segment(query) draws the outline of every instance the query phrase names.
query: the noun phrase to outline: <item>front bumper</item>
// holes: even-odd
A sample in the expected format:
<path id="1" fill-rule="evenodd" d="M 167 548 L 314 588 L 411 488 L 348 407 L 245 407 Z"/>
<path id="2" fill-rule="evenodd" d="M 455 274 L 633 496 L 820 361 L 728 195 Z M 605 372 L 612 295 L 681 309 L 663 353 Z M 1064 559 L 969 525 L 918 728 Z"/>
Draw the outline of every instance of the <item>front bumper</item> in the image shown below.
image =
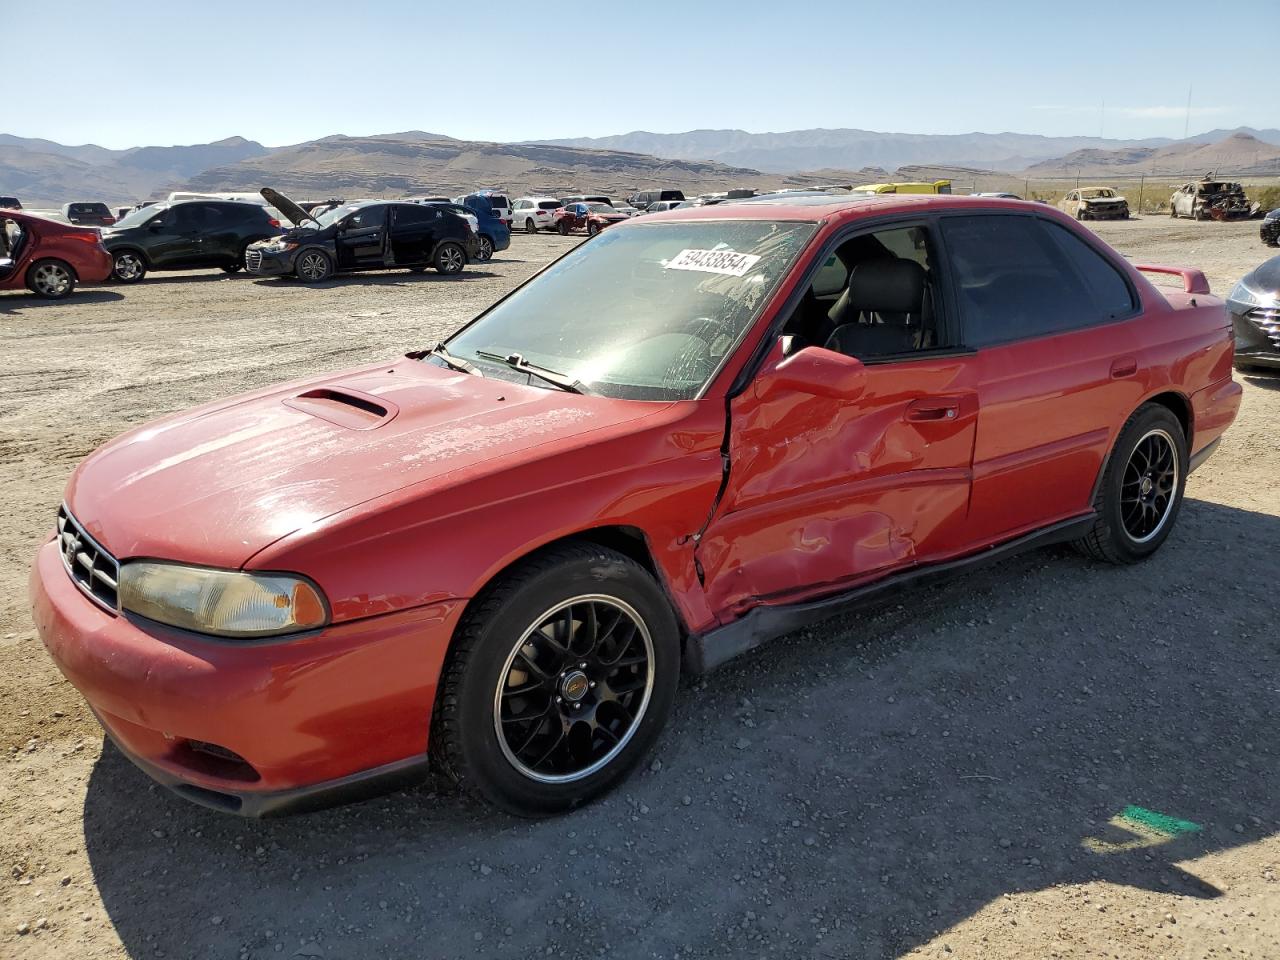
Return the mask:
<path id="1" fill-rule="evenodd" d="M 80 282 L 93 284 L 106 282 L 111 276 L 114 265 L 114 258 L 105 248 L 100 251 L 96 250 L 86 259 L 74 265 Z"/>
<path id="2" fill-rule="evenodd" d="M 1269 245 L 1275 245 L 1280 244 L 1280 218 L 1268 220 L 1264 220 L 1260 226 L 1259 231 L 1260 240 Z"/>
<path id="3" fill-rule="evenodd" d="M 464 601 L 457 600 L 330 627 L 291 639 L 253 642 L 223 641 L 195 635 L 103 609 L 87 598 L 68 576 L 53 540 L 41 546 L 29 580 L 33 617 L 42 640 L 61 672 L 81 692 L 113 741 L 145 772 L 185 797 L 221 810 L 259 816 L 298 806 L 312 807 L 350 799 L 353 790 L 376 787 L 418 773 L 426 762 L 430 719 L 440 668 Z"/>
<path id="4" fill-rule="evenodd" d="M 1128 219 L 1130 214 L 1127 206 L 1118 206 L 1105 208 L 1085 207 L 1082 212 L 1082 218 L 1090 220 L 1101 220 Z"/>
<path id="5" fill-rule="evenodd" d="M 279 276 L 293 274 L 297 250 L 287 250 L 273 253 L 251 245 L 246 251 L 245 260 L 245 265 L 247 272 L 257 275 L 266 276 Z"/>
<path id="6" fill-rule="evenodd" d="M 1231 314 L 1234 340 L 1235 362 L 1237 366 L 1255 365 L 1259 366 L 1280 367 L 1280 308 L 1258 306 L 1231 301 L 1229 307 Z"/>

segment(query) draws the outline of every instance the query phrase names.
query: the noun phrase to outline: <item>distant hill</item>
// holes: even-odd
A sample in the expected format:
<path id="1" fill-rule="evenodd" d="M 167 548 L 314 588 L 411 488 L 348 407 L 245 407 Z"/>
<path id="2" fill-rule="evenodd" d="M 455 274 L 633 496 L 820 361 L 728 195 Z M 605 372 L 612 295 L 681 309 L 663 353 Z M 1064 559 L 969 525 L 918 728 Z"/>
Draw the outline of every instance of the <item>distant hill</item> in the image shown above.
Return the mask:
<path id="1" fill-rule="evenodd" d="M 1052 137 L 1014 133 L 942 135 L 894 133 L 852 129 L 808 129 L 777 133 L 750 133 L 740 130 L 705 129 L 673 134 L 661 134 L 639 131 L 615 136 L 553 140 L 538 142 L 587 148 L 632 151 L 673 158 L 710 160 L 775 172 L 831 167 L 846 169 L 875 166 L 891 169 L 905 165 L 937 164 L 984 169 L 1019 170 L 1031 164 L 1085 148 L 1112 149 L 1134 146 L 1158 146 L 1171 142 L 1166 139 L 1120 140 L 1091 137 Z"/>
<path id="2" fill-rule="evenodd" d="M 0 192 L 16 195 L 28 206 L 55 206 L 70 200 L 100 200 L 114 204 L 145 198 L 169 184 L 181 182 L 203 170 L 268 153 L 264 145 L 238 136 L 206 144 L 162 147 L 156 146 L 111 150 L 94 145 L 69 147 L 49 141 L 0 134 Z"/>
<path id="3" fill-rule="evenodd" d="M 301 196 L 401 196 L 428 193 L 454 194 L 484 186 L 501 186 L 513 192 L 556 193 L 589 189 L 618 194 L 651 184 L 701 190 L 731 184 L 753 185 L 762 178 L 758 171 L 702 161 L 671 160 L 613 150 L 588 150 L 559 146 L 440 140 L 402 140 L 379 137 L 333 136 L 211 169 L 187 180 L 186 186 L 199 191 L 255 189 L 264 185 Z"/>
<path id="4" fill-rule="evenodd" d="M 1196 175 L 1211 172 L 1219 176 L 1280 175 L 1280 136 L 1275 144 L 1266 142 L 1248 133 L 1236 132 L 1217 142 L 1207 142 L 1194 138 L 1159 147 L 1131 147 L 1119 150 L 1080 149 L 1062 157 L 1033 165 L 1026 172 L 1031 176 L 1066 177 L 1077 175 Z"/>

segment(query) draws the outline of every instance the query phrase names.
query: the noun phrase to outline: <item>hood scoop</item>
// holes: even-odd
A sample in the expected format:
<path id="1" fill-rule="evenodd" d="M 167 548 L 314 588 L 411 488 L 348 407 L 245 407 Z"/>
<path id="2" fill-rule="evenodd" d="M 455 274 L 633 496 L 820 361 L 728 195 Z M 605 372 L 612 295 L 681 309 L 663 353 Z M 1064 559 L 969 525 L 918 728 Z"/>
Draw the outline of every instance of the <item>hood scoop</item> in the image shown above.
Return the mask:
<path id="1" fill-rule="evenodd" d="M 298 395 L 282 400 L 285 405 L 339 426 L 357 430 L 369 430 L 383 425 L 393 419 L 399 411 L 396 405 L 384 399 L 345 387 L 328 386 L 314 388 Z"/>

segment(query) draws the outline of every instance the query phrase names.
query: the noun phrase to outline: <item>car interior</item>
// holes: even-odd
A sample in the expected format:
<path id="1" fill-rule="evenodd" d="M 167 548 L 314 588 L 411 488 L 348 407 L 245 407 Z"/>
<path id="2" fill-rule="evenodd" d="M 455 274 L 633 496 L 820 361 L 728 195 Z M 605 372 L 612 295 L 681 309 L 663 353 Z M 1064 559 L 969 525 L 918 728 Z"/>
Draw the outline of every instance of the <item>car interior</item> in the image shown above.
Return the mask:
<path id="1" fill-rule="evenodd" d="M 926 227 L 912 226 L 861 234 L 840 245 L 820 268 L 782 332 L 791 338 L 791 351 L 807 346 L 819 346 L 865 360 L 913 353 L 938 346 L 942 342 L 935 305 L 937 298 L 935 271 L 931 267 Z"/>
<path id="2" fill-rule="evenodd" d="M 12 219 L 5 219 L 0 222 L 0 277 L 8 275 L 14 268 L 21 256 L 21 250 L 25 240 L 25 235 L 20 225 Z"/>

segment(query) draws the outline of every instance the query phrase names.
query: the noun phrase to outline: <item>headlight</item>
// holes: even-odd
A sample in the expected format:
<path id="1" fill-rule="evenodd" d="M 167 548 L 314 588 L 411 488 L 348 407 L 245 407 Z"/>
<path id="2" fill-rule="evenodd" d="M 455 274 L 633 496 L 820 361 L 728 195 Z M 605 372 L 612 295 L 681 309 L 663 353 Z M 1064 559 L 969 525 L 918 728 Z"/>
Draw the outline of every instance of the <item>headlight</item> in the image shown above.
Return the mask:
<path id="1" fill-rule="evenodd" d="M 1236 284 L 1228 296 L 1228 300 L 1247 305 L 1267 307 L 1274 305 L 1280 300 L 1275 293 L 1265 293 L 1254 290 L 1246 285 L 1243 280 Z"/>
<path id="2" fill-rule="evenodd" d="M 284 574 L 262 574 L 192 567 L 162 562 L 136 561 L 123 564 L 120 571 L 119 594 L 121 608 L 150 619 L 196 632 L 228 637 L 264 637 L 292 633 L 320 627 L 328 622 L 327 604 L 318 589 L 305 579 Z"/>

